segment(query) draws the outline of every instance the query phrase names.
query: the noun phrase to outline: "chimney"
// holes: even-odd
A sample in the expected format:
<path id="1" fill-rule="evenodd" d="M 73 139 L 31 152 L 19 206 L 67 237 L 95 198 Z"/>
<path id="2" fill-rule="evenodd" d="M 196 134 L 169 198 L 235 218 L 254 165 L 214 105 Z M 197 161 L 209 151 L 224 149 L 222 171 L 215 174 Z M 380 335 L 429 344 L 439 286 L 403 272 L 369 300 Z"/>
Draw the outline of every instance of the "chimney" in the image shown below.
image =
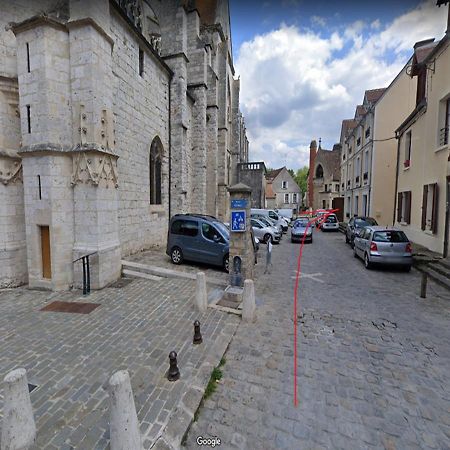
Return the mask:
<path id="1" fill-rule="evenodd" d="M 308 206 L 312 208 L 313 208 L 314 198 L 314 183 L 313 185 L 314 172 L 315 160 L 317 152 L 317 144 L 315 140 L 312 140 L 310 146 L 309 168 L 308 185 Z"/>

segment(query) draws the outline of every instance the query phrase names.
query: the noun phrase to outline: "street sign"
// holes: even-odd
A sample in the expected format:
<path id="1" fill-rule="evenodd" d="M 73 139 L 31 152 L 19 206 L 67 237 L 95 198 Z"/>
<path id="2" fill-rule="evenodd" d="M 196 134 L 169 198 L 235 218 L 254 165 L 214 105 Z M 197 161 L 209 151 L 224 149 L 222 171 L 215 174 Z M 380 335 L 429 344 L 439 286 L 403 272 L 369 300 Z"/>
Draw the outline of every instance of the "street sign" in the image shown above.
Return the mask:
<path id="1" fill-rule="evenodd" d="M 246 213 L 245 209 L 240 211 L 232 211 L 231 214 L 231 231 L 234 232 L 245 232 L 246 230 Z"/>
<path id="2" fill-rule="evenodd" d="M 239 208 L 246 208 L 247 206 L 247 200 L 245 199 L 233 199 L 235 200 L 231 200 L 231 207 L 232 209 Z"/>

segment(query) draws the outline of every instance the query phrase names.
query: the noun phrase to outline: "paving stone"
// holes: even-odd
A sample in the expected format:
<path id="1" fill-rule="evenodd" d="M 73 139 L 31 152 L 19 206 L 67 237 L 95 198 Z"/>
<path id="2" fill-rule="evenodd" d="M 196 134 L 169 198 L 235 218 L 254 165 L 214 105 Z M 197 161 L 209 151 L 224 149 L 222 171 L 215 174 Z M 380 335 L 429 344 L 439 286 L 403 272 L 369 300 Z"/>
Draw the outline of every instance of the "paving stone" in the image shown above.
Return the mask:
<path id="1" fill-rule="evenodd" d="M 313 244 L 304 248 L 302 270 L 305 274 L 320 273 L 322 283 L 308 277 L 300 278 L 297 371 L 299 407 L 293 405 L 293 286 L 299 246 L 292 245 L 284 239 L 273 251 L 273 269 L 270 276 L 262 276 L 262 268 L 257 266 L 256 296 L 263 301 L 258 310 L 258 323 L 239 327 L 228 349 L 221 382 L 212 396 L 207 409 L 201 407 L 197 423 L 187 436 L 186 445 L 187 449 L 197 449 L 196 436 L 210 434 L 223 439 L 223 448 L 237 448 L 231 444 L 232 429 L 246 438 L 247 448 L 350 449 L 416 449 L 449 448 L 450 426 L 444 417 L 450 417 L 449 399 L 450 347 L 450 294 L 433 283 L 429 284 L 429 296 L 425 302 L 419 298 L 420 274 L 413 270 L 409 274 L 387 270 L 366 270 L 360 260 L 355 260 L 342 235 L 317 233 Z M 246 425 L 249 408 L 254 410 L 252 426 Z M 220 414 L 214 415 L 215 408 L 220 409 Z"/>

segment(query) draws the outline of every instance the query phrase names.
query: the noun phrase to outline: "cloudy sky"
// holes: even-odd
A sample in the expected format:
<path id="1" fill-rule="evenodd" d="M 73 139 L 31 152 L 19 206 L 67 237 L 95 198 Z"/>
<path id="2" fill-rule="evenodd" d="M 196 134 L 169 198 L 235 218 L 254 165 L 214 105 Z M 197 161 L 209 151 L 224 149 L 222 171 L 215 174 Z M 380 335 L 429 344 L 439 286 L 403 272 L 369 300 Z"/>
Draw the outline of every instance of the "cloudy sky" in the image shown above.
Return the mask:
<path id="1" fill-rule="evenodd" d="M 230 0 L 234 61 L 237 74 L 241 76 L 241 108 L 245 116 L 250 144 L 250 159 L 256 161 L 263 160 L 270 168 L 285 166 L 295 169 L 308 164 L 309 142 L 322 137 L 322 147 L 329 148 L 339 140 L 341 120 L 353 117 L 356 104 L 361 104 L 365 90 L 387 86 L 410 58 L 414 42 L 433 37 L 439 39 L 445 34 L 447 9 L 435 7 L 437 1 L 403 0 L 338 0 Z"/>

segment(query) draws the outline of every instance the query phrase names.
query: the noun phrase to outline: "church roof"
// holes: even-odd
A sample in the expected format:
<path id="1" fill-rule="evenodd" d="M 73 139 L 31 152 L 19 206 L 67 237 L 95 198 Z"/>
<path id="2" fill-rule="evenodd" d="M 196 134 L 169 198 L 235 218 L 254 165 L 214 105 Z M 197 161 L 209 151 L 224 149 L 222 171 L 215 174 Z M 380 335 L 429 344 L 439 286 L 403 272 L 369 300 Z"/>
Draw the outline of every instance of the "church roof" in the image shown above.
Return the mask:
<path id="1" fill-rule="evenodd" d="M 331 176 L 334 181 L 340 181 L 340 162 L 341 148 L 340 144 L 336 144 L 333 146 L 333 150 L 319 149 L 316 156 L 315 161 L 316 166 L 319 164 L 321 164 L 326 175 L 326 177 Z"/>

